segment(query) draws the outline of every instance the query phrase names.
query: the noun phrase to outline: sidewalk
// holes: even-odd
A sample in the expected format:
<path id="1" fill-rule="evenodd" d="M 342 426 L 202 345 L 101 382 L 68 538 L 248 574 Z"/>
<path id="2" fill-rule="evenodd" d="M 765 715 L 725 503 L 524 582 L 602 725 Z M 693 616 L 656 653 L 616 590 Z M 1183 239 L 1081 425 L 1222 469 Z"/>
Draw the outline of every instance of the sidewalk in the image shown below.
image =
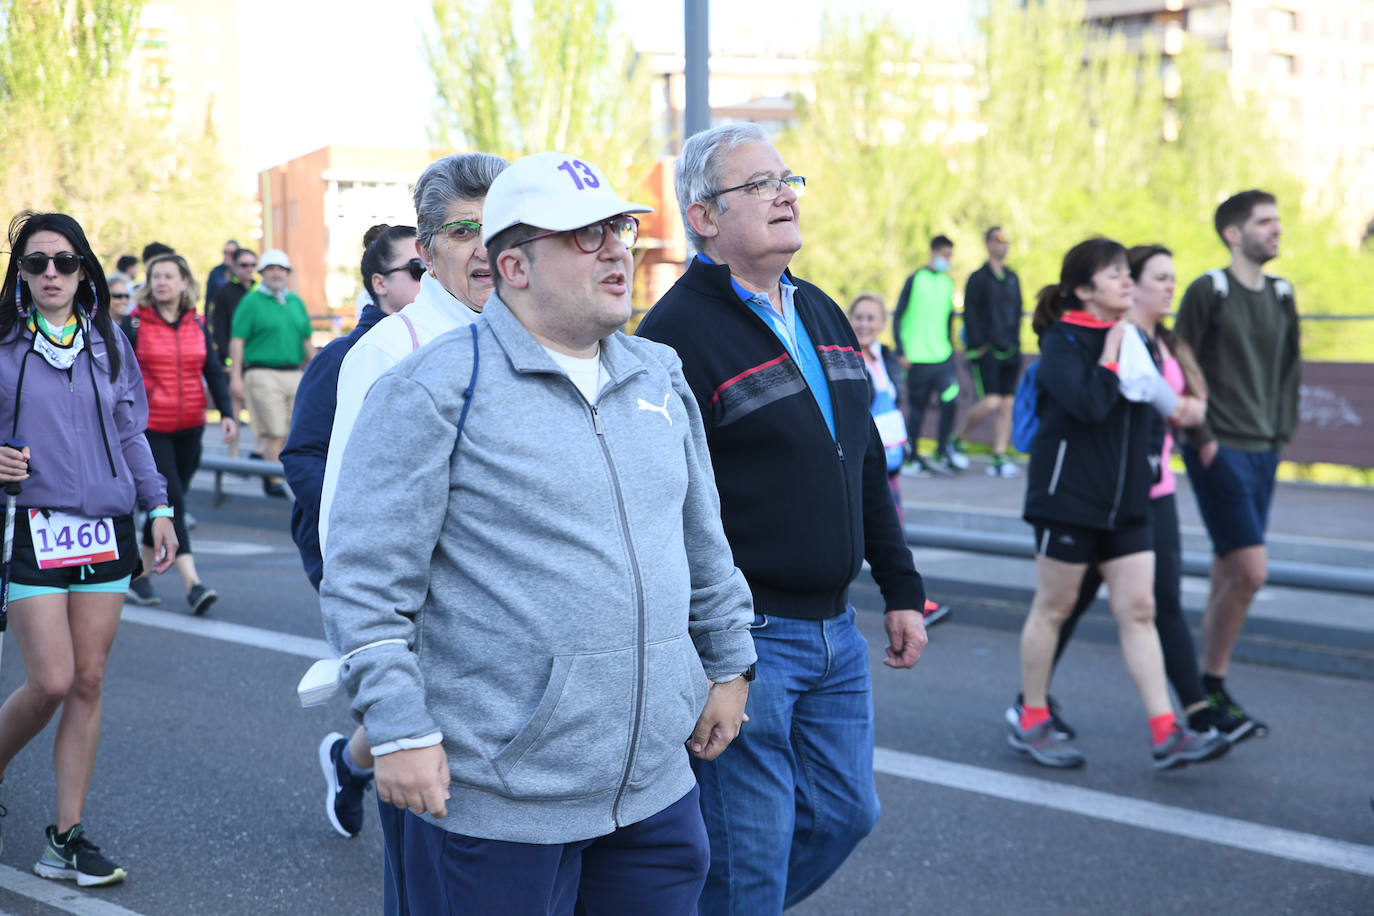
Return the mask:
<path id="1" fill-rule="evenodd" d="M 1374 488 L 1328 487 L 1313 483 L 1278 483 L 1268 528 L 1268 545 L 1273 559 L 1374 569 Z M 901 486 L 907 523 L 1031 536 L 1029 525 L 1021 519 L 1025 492 L 1025 476 L 1010 481 L 986 476 L 987 460 L 975 456 L 969 469 L 953 476 L 928 478 L 902 477 Z M 1185 552 L 1210 553 L 1211 549 L 1186 474 L 1178 474 L 1176 499 Z"/>

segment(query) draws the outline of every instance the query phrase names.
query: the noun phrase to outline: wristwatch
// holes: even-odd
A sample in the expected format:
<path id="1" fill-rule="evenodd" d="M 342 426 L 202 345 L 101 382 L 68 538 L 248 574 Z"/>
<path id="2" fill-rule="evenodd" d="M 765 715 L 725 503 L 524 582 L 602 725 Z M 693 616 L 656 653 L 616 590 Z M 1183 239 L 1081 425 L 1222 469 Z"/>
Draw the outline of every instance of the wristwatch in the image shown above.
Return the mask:
<path id="1" fill-rule="evenodd" d="M 740 676 L 745 682 L 753 682 L 756 678 L 756 664 L 751 664 Z"/>

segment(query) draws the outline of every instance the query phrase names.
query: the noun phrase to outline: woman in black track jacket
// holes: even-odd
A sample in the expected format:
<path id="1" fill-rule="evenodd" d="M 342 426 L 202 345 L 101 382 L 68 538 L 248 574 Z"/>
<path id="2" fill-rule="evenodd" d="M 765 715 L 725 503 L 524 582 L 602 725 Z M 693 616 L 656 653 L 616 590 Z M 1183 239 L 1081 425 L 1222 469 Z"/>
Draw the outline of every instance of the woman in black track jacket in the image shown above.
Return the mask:
<path id="1" fill-rule="evenodd" d="M 1019 721 L 1010 725 L 1009 744 L 1044 766 L 1075 767 L 1085 758 L 1054 725 L 1048 707 L 1048 681 L 1059 631 L 1074 606 L 1085 571 L 1096 564 L 1106 582 L 1127 668 L 1149 716 L 1155 768 L 1164 769 L 1220 756 L 1229 746 L 1221 736 L 1200 736 L 1179 727 L 1170 702 L 1160 643 L 1154 625 L 1154 559 L 1148 493 L 1157 473 L 1163 428 L 1151 404 L 1126 400 L 1118 384 L 1117 362 L 1126 333 L 1139 333 L 1123 319 L 1133 300 L 1134 287 L 1123 245 L 1098 237 L 1078 244 L 1065 255 L 1060 282 L 1039 292 L 1032 326 L 1041 338 L 1041 356 L 1037 376 L 1039 426 L 1032 445 L 1024 518 L 1035 527 L 1037 588 L 1021 637 L 1023 701 Z"/>

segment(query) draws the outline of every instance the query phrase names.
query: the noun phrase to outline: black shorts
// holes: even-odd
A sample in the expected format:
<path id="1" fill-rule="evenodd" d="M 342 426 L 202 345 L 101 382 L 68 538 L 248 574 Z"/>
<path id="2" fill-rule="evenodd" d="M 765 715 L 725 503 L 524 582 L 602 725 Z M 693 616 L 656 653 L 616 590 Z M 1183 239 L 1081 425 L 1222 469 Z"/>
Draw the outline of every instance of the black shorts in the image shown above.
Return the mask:
<path id="1" fill-rule="evenodd" d="M 1094 565 L 1131 554 L 1154 550 L 1152 524 L 1147 520 L 1118 531 L 1108 531 L 1059 523 L 1035 524 L 1036 554 L 1068 563 Z"/>
<path id="2" fill-rule="evenodd" d="M 1004 358 L 999 356 L 990 348 L 980 356 L 970 359 L 970 367 L 973 378 L 976 396 L 980 398 L 990 395 L 1009 396 L 1014 394 L 1021 371 L 1021 358 L 1018 351 Z"/>
<path id="3" fill-rule="evenodd" d="M 73 585 L 88 585 L 116 581 L 131 575 L 135 576 L 142 572 L 141 557 L 133 519 L 130 514 L 113 518 L 115 539 L 119 552 L 118 559 L 86 566 L 74 566 L 50 569 L 40 569 L 35 558 L 27 509 L 21 509 L 16 512 L 12 564 L 12 581 L 24 585 L 65 589 Z"/>

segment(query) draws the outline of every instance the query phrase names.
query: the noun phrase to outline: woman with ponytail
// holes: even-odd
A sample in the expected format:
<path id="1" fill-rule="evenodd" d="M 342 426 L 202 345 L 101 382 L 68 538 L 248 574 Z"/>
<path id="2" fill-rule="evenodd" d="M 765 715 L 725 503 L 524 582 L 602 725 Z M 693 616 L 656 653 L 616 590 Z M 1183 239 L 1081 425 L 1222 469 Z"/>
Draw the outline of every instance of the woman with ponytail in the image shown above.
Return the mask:
<path id="1" fill-rule="evenodd" d="M 1179 726 L 1169 699 L 1162 650 L 1154 622 L 1155 559 L 1149 495 L 1157 479 L 1164 433 L 1154 406 L 1126 398 L 1117 371 L 1126 335 L 1140 333 L 1124 320 L 1134 303 L 1134 283 L 1125 248 L 1112 240 L 1097 237 L 1078 244 L 1065 255 L 1059 283 L 1040 290 L 1032 325 L 1041 339 L 1041 356 L 1037 379 L 1040 423 L 1032 445 L 1024 518 L 1035 528 L 1037 588 L 1021 637 L 1022 702 L 1008 735 L 1010 745 L 1046 767 L 1077 767 L 1085 757 L 1069 743 L 1072 736 L 1056 726 L 1049 709 L 1048 684 L 1060 631 L 1072 612 L 1089 567 L 1096 566 L 1106 584 L 1127 670 L 1139 693 L 1149 721 L 1154 767 L 1163 770 L 1224 755 L 1230 746 L 1219 734 L 1198 735 Z"/>
<path id="2" fill-rule="evenodd" d="M 0 430 L 9 437 L 0 450 L 0 484 L 19 486 L 8 616 L 25 663 L 25 682 L 0 705 L 0 778 L 16 754 L 61 710 L 53 748 L 57 800 L 55 823 L 48 826 L 36 874 L 88 886 L 120 882 L 126 874 L 87 838 L 81 820 L 100 737 L 103 675 L 130 579 L 142 566 L 132 515 L 137 504 L 150 511 L 156 573 L 171 566 L 178 547 L 164 485 L 144 435 L 148 412 L 141 375 L 126 337 L 112 326 L 106 278 L 78 223 L 62 213 L 21 213 L 9 226 L 11 251 L 0 298 Z"/>

